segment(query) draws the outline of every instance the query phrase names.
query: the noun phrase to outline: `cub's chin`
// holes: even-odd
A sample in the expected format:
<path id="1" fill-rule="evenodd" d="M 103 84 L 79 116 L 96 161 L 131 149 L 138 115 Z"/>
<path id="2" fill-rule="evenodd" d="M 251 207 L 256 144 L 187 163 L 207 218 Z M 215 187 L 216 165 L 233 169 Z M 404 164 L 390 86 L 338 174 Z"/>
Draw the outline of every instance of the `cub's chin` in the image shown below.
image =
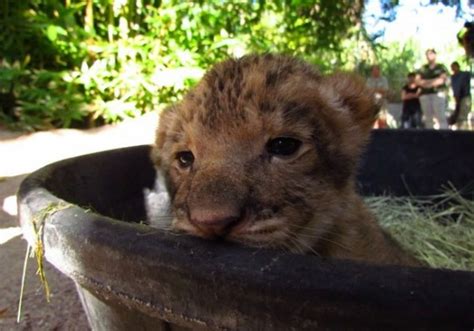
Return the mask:
<path id="1" fill-rule="evenodd" d="M 303 254 L 312 253 L 319 255 L 313 248 L 315 236 L 307 233 L 307 228 L 291 229 L 286 225 L 290 223 L 285 217 L 273 217 L 263 220 L 254 221 L 246 220 L 240 221 L 231 227 L 220 233 L 210 232 L 208 228 L 203 228 L 186 218 L 181 219 L 175 218 L 170 226 L 172 231 L 211 240 L 220 239 L 253 247 L 264 248 L 282 249 L 289 252 Z"/>
<path id="2" fill-rule="evenodd" d="M 226 237 L 230 241 L 236 242 L 255 247 L 273 247 L 271 248 L 285 247 L 290 233 L 286 226 L 288 222 L 284 217 L 275 217 L 255 222 L 244 222 L 238 225 L 230 231 Z"/>

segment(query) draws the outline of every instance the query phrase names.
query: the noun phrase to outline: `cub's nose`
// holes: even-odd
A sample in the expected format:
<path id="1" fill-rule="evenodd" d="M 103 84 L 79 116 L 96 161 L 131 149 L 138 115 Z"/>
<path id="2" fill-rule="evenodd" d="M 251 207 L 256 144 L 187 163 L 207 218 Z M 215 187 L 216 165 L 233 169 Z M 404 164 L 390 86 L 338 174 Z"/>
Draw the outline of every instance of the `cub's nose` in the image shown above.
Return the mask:
<path id="1" fill-rule="evenodd" d="M 241 217 L 240 212 L 235 211 L 231 209 L 227 210 L 223 208 L 218 210 L 211 210 L 196 208 L 190 212 L 190 222 L 200 230 L 207 237 L 214 238 L 223 236 L 239 221 Z"/>

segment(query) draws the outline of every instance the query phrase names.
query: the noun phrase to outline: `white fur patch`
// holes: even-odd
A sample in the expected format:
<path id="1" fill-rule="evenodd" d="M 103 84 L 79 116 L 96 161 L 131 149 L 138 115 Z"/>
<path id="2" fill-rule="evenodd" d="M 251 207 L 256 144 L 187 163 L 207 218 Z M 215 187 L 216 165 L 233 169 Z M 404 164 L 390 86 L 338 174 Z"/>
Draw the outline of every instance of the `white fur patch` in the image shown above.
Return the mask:
<path id="1" fill-rule="evenodd" d="M 163 177 L 160 171 L 157 171 L 157 175 L 155 185 L 152 189 L 144 188 L 144 197 L 145 205 L 147 216 L 147 220 L 150 226 L 157 228 L 164 229 L 169 229 L 172 219 L 170 212 L 170 198 L 164 182 Z"/>

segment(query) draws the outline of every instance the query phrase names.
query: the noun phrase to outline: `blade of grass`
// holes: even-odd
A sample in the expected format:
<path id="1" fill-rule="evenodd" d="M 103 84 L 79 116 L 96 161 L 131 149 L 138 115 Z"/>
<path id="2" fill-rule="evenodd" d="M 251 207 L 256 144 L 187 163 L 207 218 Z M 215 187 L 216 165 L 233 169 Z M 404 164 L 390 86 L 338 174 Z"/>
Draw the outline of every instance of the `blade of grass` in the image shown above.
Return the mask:
<path id="1" fill-rule="evenodd" d="M 31 249 L 31 245 L 27 243 L 27 248 L 24 261 L 23 268 L 21 284 L 20 292 L 20 296 L 18 306 L 17 319 L 17 323 L 19 323 L 21 319 L 22 308 L 24 293 L 27 266 L 28 260 L 30 253 Z"/>

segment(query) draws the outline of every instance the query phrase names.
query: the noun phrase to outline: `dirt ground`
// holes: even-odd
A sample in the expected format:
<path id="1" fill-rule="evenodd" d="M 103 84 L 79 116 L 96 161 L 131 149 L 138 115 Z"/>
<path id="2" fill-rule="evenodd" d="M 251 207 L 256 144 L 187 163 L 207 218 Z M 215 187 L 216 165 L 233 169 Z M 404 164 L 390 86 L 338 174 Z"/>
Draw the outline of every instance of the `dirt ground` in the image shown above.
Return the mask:
<path id="1" fill-rule="evenodd" d="M 46 262 L 45 272 L 52 291 L 51 301 L 48 305 L 36 271 L 36 262 L 31 257 L 28 261 L 21 323 L 16 323 L 22 272 L 27 245 L 21 234 L 16 213 L 16 202 L 15 195 L 21 182 L 28 174 L 45 165 L 61 159 L 103 150 L 152 143 L 154 136 L 154 131 L 157 121 L 157 114 L 150 114 L 135 120 L 131 120 L 117 125 L 88 130 L 64 129 L 28 134 L 7 131 L 0 126 L 0 281 L 0 330 L 89 330 L 88 323 L 72 281 Z"/>

